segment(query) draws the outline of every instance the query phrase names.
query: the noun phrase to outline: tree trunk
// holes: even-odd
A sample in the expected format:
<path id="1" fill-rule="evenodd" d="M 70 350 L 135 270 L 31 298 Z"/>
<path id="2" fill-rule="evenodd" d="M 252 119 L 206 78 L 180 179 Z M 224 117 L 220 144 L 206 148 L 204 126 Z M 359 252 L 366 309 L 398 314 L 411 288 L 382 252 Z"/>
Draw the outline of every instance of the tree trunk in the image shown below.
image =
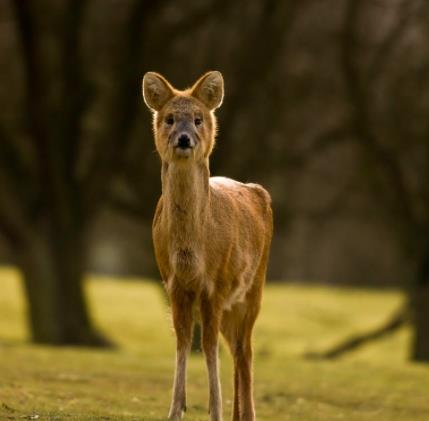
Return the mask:
<path id="1" fill-rule="evenodd" d="M 77 238 L 59 238 L 52 239 L 44 235 L 34 235 L 19 254 L 20 258 L 19 264 L 22 272 L 27 301 L 29 325 L 33 341 L 46 344 L 63 345 L 105 346 L 109 343 L 95 331 L 90 319 L 84 293 L 83 282 L 84 257 L 86 253 L 84 242 Z"/>
<path id="2" fill-rule="evenodd" d="M 412 359 L 416 361 L 429 362 L 429 287 L 419 289 L 414 301 L 414 326 L 415 330 L 412 354 Z"/>
<path id="3" fill-rule="evenodd" d="M 196 322 L 194 325 L 193 334 L 192 338 L 191 351 L 194 353 L 199 353 L 202 351 L 201 338 L 201 327 L 200 322 Z"/>
<path id="4" fill-rule="evenodd" d="M 416 361 L 429 362 L 429 254 L 427 255 L 421 266 L 416 285 L 412 302 L 412 306 L 414 326 L 414 338 L 412 352 L 412 359 Z"/>

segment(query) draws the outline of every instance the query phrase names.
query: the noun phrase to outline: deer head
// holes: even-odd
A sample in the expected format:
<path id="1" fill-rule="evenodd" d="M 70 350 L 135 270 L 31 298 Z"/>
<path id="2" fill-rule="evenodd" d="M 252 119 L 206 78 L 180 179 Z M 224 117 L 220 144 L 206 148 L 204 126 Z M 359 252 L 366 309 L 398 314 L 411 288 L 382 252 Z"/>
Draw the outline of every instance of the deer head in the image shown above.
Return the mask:
<path id="1" fill-rule="evenodd" d="M 143 79 L 143 95 L 146 105 L 153 111 L 153 124 L 156 148 L 162 160 L 168 162 L 175 162 L 186 163 L 204 160 L 208 158 L 214 146 L 216 130 L 216 120 L 213 112 L 222 104 L 224 91 L 223 84 L 223 77 L 219 71 L 210 71 L 204 75 L 190 88 L 182 91 L 175 89 L 162 75 L 152 72 L 146 73 Z"/>

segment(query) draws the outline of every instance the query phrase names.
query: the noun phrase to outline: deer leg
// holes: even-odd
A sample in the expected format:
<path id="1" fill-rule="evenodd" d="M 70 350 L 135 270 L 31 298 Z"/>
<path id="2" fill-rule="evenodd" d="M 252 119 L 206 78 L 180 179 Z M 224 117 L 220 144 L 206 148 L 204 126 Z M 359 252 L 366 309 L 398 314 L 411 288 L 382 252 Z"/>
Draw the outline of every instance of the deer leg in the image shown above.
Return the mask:
<path id="1" fill-rule="evenodd" d="M 246 335 L 247 337 L 238 342 L 235 355 L 235 369 L 238 373 L 238 381 L 239 387 L 238 396 L 239 394 L 240 421 L 255 421 L 255 414 L 253 396 L 253 385 L 252 360 L 251 337 Z"/>
<path id="2" fill-rule="evenodd" d="M 235 363 L 235 358 L 237 339 L 237 315 L 230 311 L 228 311 L 223 313 L 221 325 L 221 331 L 225 339 L 229 346 L 231 353 L 234 358 L 234 393 L 233 404 L 232 421 L 240 421 L 239 394 L 239 375 L 237 367 Z"/>
<path id="3" fill-rule="evenodd" d="M 266 267 L 264 261 L 259 268 L 255 282 L 255 286 L 248 294 L 245 312 L 241 312 L 241 317 L 236 329 L 237 337 L 234 359 L 235 369 L 238 373 L 239 392 L 238 393 L 239 397 L 240 421 L 255 421 L 256 417 L 253 395 L 252 346 L 252 336 L 253 328 L 259 312 Z"/>
<path id="4" fill-rule="evenodd" d="M 171 420 L 180 420 L 186 410 L 186 373 L 187 357 L 190 349 L 192 338 L 193 317 L 192 310 L 195 298 L 194 294 L 178 289 L 171 293 L 171 302 L 174 327 L 177 341 L 176 356 L 176 361 L 172 399 L 168 418 Z"/>
<path id="5" fill-rule="evenodd" d="M 254 323 L 256 319 L 259 306 L 255 305 L 249 309 L 249 306 L 245 307 L 238 305 L 229 312 L 224 313 L 222 324 L 222 332 L 229 345 L 234 361 L 234 396 L 233 421 L 255 421 L 255 414 L 253 398 L 252 359 L 251 337 Z"/>
<path id="6" fill-rule="evenodd" d="M 208 371 L 209 387 L 209 410 L 211 421 L 222 421 L 222 402 L 220 381 L 219 377 L 218 356 L 218 339 L 219 335 L 221 311 L 217 308 L 215 303 L 211 301 L 205 296 L 201 296 L 201 312 L 203 333 L 202 336 L 202 347 L 205 354 L 206 362 Z"/>

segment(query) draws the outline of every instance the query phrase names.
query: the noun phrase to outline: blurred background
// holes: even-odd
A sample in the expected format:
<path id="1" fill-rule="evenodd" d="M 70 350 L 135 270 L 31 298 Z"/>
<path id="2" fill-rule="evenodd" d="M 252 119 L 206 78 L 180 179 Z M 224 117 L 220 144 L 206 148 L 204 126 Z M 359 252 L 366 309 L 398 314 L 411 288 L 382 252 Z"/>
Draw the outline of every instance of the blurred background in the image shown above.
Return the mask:
<path id="1" fill-rule="evenodd" d="M 407 297 L 386 323 L 338 347 L 353 346 L 390 332 L 407 322 L 413 329 L 409 358 L 429 362 L 429 2 L 422 0 L 263 0 L 241 1 L 203 0 L 161 1 L 123 0 L 13 0 L 0 2 L 0 262 L 20 269 L 32 338 L 41 343 L 101 345 L 108 343 L 93 326 L 82 282 L 88 272 L 128 276 L 159 277 L 152 253 L 151 221 L 160 191 L 160 163 L 153 144 L 150 115 L 141 98 L 141 78 L 147 70 L 160 72 L 179 89 L 190 85 L 204 72 L 215 68 L 224 74 L 226 93 L 224 104 L 218 112 L 219 132 L 217 145 L 211 160 L 211 173 L 263 184 L 272 194 L 275 219 L 275 232 L 268 279 L 277 282 L 294 281 L 380 288 L 399 287 Z"/>

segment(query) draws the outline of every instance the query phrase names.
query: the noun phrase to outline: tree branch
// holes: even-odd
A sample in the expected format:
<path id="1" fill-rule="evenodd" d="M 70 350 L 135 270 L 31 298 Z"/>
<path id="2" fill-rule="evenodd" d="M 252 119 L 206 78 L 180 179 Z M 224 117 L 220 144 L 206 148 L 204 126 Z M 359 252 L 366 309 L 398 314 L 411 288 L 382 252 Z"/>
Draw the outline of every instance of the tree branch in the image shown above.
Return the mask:
<path id="1" fill-rule="evenodd" d="M 409 321 L 408 307 L 403 307 L 396 312 L 395 312 L 389 320 L 380 326 L 366 333 L 354 335 L 348 338 L 326 351 L 320 352 L 309 352 L 304 355 L 308 358 L 317 359 L 333 359 L 341 356 L 373 341 L 381 339 L 388 335 L 392 334 Z"/>
<path id="2" fill-rule="evenodd" d="M 47 104 L 48 92 L 48 86 L 45 76 L 45 67 L 50 63 L 43 54 L 40 44 L 41 36 L 35 17 L 33 0 L 17 1 L 12 1 L 12 6 L 15 14 L 16 26 L 21 45 L 26 89 L 26 114 L 29 119 L 29 135 L 34 148 L 40 180 L 40 190 L 38 194 L 38 208 L 33 217 L 37 217 L 37 213 L 45 212 L 48 216 L 47 220 L 51 228 L 53 235 L 57 235 L 58 227 L 70 227 L 73 221 L 72 217 L 78 203 L 75 196 L 78 186 L 71 183 L 71 177 L 67 178 L 64 164 L 68 158 L 62 147 L 68 142 L 73 142 L 72 136 L 79 135 L 78 131 L 80 115 L 77 111 L 80 105 L 73 101 L 74 82 L 78 82 L 73 70 L 66 70 L 65 79 L 65 90 L 69 97 L 65 100 L 71 102 L 71 108 L 65 108 L 70 124 L 64 128 L 70 129 L 72 133 L 64 133 L 61 126 L 61 117 L 57 115 L 63 103 L 56 109 L 49 109 Z M 66 28 L 71 30 L 71 34 L 66 36 L 64 43 L 71 47 L 71 51 L 65 51 L 71 54 L 70 62 L 65 63 L 71 67 L 77 54 L 76 40 L 78 28 Z M 81 0 L 69 3 L 70 20 L 77 25 L 80 18 L 85 2 Z"/>
<path id="3" fill-rule="evenodd" d="M 27 224 L 26 212 L 27 198 L 28 200 L 25 182 L 28 178 L 26 173 L 23 169 L 18 150 L 7 137 L 4 129 L 0 126 L 0 230 L 11 245 L 16 245 L 25 236 L 25 228 Z"/>
<path id="4" fill-rule="evenodd" d="M 252 48 L 243 48 L 241 52 L 242 56 L 237 59 L 233 74 L 233 83 L 245 88 L 230 96 L 225 106 L 221 123 L 224 133 L 230 131 L 239 114 L 247 104 L 254 103 L 261 87 L 267 87 L 264 83 L 272 69 L 276 67 L 277 61 L 285 58 L 281 53 L 292 29 L 296 14 L 299 6 L 298 2 L 292 1 L 282 1 L 268 0 L 263 3 L 262 12 L 258 15 L 257 30 L 253 27 L 244 38 L 246 45 L 252 45 Z M 219 145 L 218 152 L 226 156 L 231 155 L 234 142 L 230 139 Z M 252 155 L 246 160 L 247 164 L 256 168 L 252 163 L 260 161 L 260 148 L 251 151 Z M 266 124 L 270 124 L 270 130 L 272 130 L 273 119 L 281 117 L 279 112 L 277 116 L 273 116 L 264 123 L 260 123 L 260 132 L 266 133 Z M 266 39 L 276 40 L 267 45 Z M 216 160 L 213 164 L 214 172 L 216 172 Z M 273 95 L 281 94 L 278 89 Z M 264 31 L 264 37 L 259 34 Z M 262 140 L 266 136 L 260 136 Z M 273 102 L 274 98 L 269 99 Z"/>
<path id="5" fill-rule="evenodd" d="M 419 11 L 415 10 L 408 0 L 403 0 L 399 8 L 398 19 L 386 37 L 383 41 L 369 67 L 366 79 L 366 86 L 374 85 L 382 74 L 386 67 L 389 63 L 389 59 L 391 55 L 398 43 L 403 37 L 406 31 L 409 27 L 407 25 L 410 21 Z"/>
<path id="6" fill-rule="evenodd" d="M 97 151 L 84 178 L 82 189 L 84 193 L 84 208 L 86 213 L 93 214 L 107 191 L 109 182 L 122 164 L 126 149 L 130 141 L 130 133 L 136 117 L 140 95 L 140 83 L 142 63 L 141 47 L 144 39 L 145 24 L 155 6 L 153 2 L 135 1 L 130 13 L 128 22 L 125 26 L 123 41 L 118 43 L 119 49 L 117 53 L 115 70 L 116 74 L 115 80 L 116 86 L 108 116 L 105 120 L 111 123 L 108 129 L 108 133 L 104 133 L 103 145 Z"/>
<path id="7" fill-rule="evenodd" d="M 26 89 L 26 114 L 29 120 L 29 134 L 36 152 L 38 168 L 41 182 L 40 203 L 50 215 L 49 221 L 54 225 L 58 220 L 68 213 L 68 204 L 64 197 L 63 180 L 56 154 L 57 146 L 52 141 L 48 116 L 47 105 L 45 101 L 47 96 L 47 86 L 44 78 L 43 59 L 40 47 L 40 35 L 36 27 L 32 0 L 12 1 L 12 6 L 15 14 L 16 26 L 21 43 Z"/>
<path id="8" fill-rule="evenodd" d="M 6 135 L 4 128 L 0 125 L 0 170 L 3 174 L 3 177 L 8 179 L 13 188 L 20 200 L 20 205 L 23 209 L 27 203 L 28 186 L 27 182 L 30 178 L 29 172 L 25 168 L 22 161 L 20 149 L 16 142 Z"/>
<path id="9" fill-rule="evenodd" d="M 344 36 L 342 37 L 341 54 L 343 73 L 347 95 L 352 107 L 352 124 L 359 143 L 368 156 L 372 159 L 377 170 L 381 169 L 390 182 L 394 199 L 394 204 L 403 224 L 411 224 L 415 226 L 417 222 L 414 213 L 411 194 L 407 188 L 403 172 L 393 150 L 381 144 L 374 134 L 371 126 L 370 111 L 370 102 L 366 88 L 361 81 L 355 59 L 357 55 L 357 41 L 356 28 L 364 2 L 357 0 L 349 0 L 346 9 L 344 24 Z"/>
<path id="10" fill-rule="evenodd" d="M 41 66 L 42 61 L 40 56 L 39 39 L 35 26 L 33 15 L 31 10 L 32 6 L 32 0 L 18 1 L 11 0 L 12 6 L 14 11 L 17 29 L 20 40 L 25 71 L 26 97 L 27 114 L 29 122 L 29 129 L 37 150 L 39 158 L 39 164 L 43 170 L 45 181 L 48 181 L 51 177 L 48 164 L 50 160 L 47 123 L 44 97 L 46 93 L 46 89 L 43 78 L 43 70 Z"/>
<path id="11" fill-rule="evenodd" d="M 2 173 L 0 171 L 0 195 L 1 199 L 0 206 L 0 230 L 9 241 L 11 245 L 16 246 L 22 243 L 27 238 L 30 231 L 30 228 L 22 208 L 17 201 L 15 196 L 15 192 L 9 188 L 9 180 L 4 178 Z"/>
<path id="12" fill-rule="evenodd" d="M 63 37 L 61 50 L 64 79 L 64 87 L 62 107 L 62 112 L 64 116 L 63 139 L 65 146 L 63 156 L 65 160 L 65 170 L 68 176 L 74 175 L 75 167 L 77 163 L 79 149 L 82 142 L 81 130 L 82 118 L 83 113 L 88 107 L 90 99 L 90 88 L 89 83 L 83 74 L 80 50 L 80 38 L 82 23 L 87 5 L 87 0 L 69 0 L 65 14 L 65 23 L 63 29 Z"/>

